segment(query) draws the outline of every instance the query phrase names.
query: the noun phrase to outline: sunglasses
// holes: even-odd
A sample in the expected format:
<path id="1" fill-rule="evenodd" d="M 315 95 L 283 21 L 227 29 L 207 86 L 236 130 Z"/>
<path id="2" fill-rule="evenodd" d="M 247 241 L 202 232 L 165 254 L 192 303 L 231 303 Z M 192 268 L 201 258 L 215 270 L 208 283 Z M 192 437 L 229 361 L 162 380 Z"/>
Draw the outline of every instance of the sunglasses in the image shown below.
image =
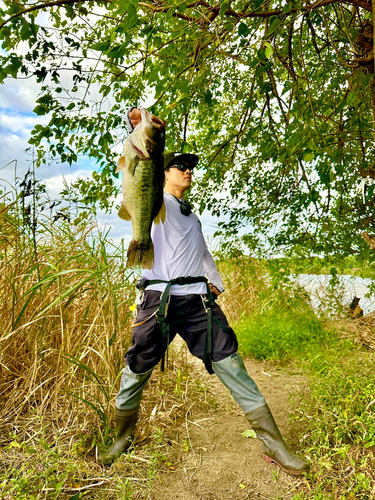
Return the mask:
<path id="1" fill-rule="evenodd" d="M 181 171 L 185 172 L 188 168 L 192 173 L 194 168 L 194 167 L 189 166 L 191 165 L 185 164 L 174 164 L 169 167 L 171 168 L 176 168 L 180 171 Z"/>

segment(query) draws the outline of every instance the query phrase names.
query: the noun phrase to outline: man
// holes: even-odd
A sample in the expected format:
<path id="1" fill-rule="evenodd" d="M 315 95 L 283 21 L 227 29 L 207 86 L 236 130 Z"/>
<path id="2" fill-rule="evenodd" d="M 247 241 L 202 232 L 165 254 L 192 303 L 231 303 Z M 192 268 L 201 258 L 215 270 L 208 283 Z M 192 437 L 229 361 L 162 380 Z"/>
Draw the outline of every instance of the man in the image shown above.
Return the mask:
<path id="1" fill-rule="evenodd" d="M 177 333 L 184 339 L 191 353 L 204 361 L 209 373 L 215 373 L 241 407 L 263 445 L 263 458 L 278 465 L 285 471 L 292 474 L 299 474 L 308 471 L 308 466 L 286 446 L 267 405 L 253 380 L 249 377 L 238 350 L 237 339 L 224 314 L 214 298 L 225 290 L 212 257 L 208 251 L 201 229 L 200 221 L 183 198 L 183 193 L 191 187 L 192 173 L 198 162 L 198 157 L 192 154 L 182 154 L 168 153 L 164 159 L 165 175 L 164 200 L 166 207 L 166 219 L 163 224 L 153 225 L 151 235 L 154 246 L 155 257 L 153 269 L 144 271 L 141 283 L 142 295 L 137 308 L 137 317 L 133 326 L 132 344 L 126 355 L 126 364 L 121 381 L 120 390 L 116 398 L 117 437 L 112 446 L 98 457 L 102 464 L 109 464 L 131 445 L 143 390 L 156 364 L 162 359 L 162 370 L 164 365 L 164 352 Z M 134 126 L 141 120 L 138 108 L 132 108 L 128 114 L 130 123 Z M 204 276 L 208 276 L 209 285 Z"/>

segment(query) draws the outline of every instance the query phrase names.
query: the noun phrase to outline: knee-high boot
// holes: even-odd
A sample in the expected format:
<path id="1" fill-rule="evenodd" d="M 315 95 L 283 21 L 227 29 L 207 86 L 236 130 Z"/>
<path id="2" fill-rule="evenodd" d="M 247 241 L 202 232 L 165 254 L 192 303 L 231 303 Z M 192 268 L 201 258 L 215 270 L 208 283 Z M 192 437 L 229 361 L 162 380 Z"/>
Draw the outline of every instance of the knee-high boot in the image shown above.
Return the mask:
<path id="1" fill-rule="evenodd" d="M 309 467 L 305 462 L 291 451 L 285 443 L 270 411 L 268 405 L 264 405 L 245 414 L 257 436 L 263 443 L 263 457 L 266 461 L 275 463 L 279 466 L 286 472 L 290 474 L 298 475 L 308 471 Z"/>
<path id="2" fill-rule="evenodd" d="M 300 474 L 309 470 L 308 465 L 288 448 L 284 441 L 269 409 L 262 395 L 259 391 L 255 383 L 248 374 L 241 357 L 238 352 L 220 361 L 212 363 L 213 369 L 218 377 L 229 390 L 234 398 L 241 407 L 252 426 L 258 437 L 263 443 L 263 458 L 269 462 L 273 462 L 280 466 L 283 470 L 291 474 Z"/>
<path id="3" fill-rule="evenodd" d="M 139 408 L 143 390 L 147 382 L 151 375 L 153 368 L 143 373 L 134 373 L 127 364 L 123 371 L 120 386 L 120 390 L 116 398 L 116 421 L 117 435 L 115 441 L 107 450 L 100 454 L 98 461 L 103 464 L 109 464 L 115 460 L 122 453 L 126 451 L 133 442 L 133 435 L 138 416 Z"/>
<path id="4" fill-rule="evenodd" d="M 138 416 L 139 409 L 127 410 L 120 410 L 116 407 L 116 419 L 117 435 L 113 444 L 105 451 L 99 455 L 98 460 L 101 464 L 108 465 L 118 458 L 120 454 L 126 451 L 131 445 L 134 439 L 134 431 Z"/>

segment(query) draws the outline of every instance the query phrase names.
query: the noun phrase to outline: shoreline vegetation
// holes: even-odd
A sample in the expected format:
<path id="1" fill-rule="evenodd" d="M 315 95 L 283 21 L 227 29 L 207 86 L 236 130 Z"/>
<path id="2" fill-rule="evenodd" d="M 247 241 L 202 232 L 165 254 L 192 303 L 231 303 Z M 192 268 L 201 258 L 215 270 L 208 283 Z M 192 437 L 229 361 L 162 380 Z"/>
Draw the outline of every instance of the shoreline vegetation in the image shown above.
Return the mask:
<path id="1" fill-rule="evenodd" d="M 109 251 L 108 235 L 101 235 L 90 244 L 87 236 L 91 227 L 84 222 L 75 226 L 63 221 L 40 223 L 38 238 L 10 206 L 1 205 L 0 214 L 1 236 L 0 310 L 2 314 L 1 353 L 0 362 L 1 456 L 0 498 L 25 500 L 61 498 L 76 500 L 88 494 L 88 498 L 148 499 L 158 475 L 172 466 L 166 451 L 163 414 L 153 414 L 155 407 L 161 405 L 174 413 L 169 425 L 179 425 L 192 402 L 212 409 L 218 404 L 200 380 L 189 378 L 189 365 L 183 353 L 172 353 L 166 374 L 155 373 L 141 410 L 138 441 L 133 451 L 109 469 L 102 469 L 95 461 L 95 457 L 113 438 L 114 402 L 126 348 L 130 344 L 135 275 L 126 271 L 121 247 Z M 241 354 L 263 360 L 269 360 L 281 367 L 298 365 L 310 380 L 303 397 L 293 403 L 292 422 L 297 420 L 304 430 L 300 438 L 300 451 L 312 462 L 312 470 L 294 500 L 315 499 L 369 500 L 374 497 L 375 437 L 374 371 L 375 321 L 371 315 L 352 320 L 343 308 L 334 316 L 315 315 L 306 291 L 285 278 L 291 268 L 295 273 L 302 265 L 286 259 L 261 262 L 247 257 L 217 261 L 227 289 L 219 301 L 239 337 Z M 357 259 L 345 259 L 342 269 L 356 269 Z M 368 277 L 374 277 L 372 262 L 363 267 Z M 320 270 L 326 272 L 323 260 L 318 260 Z"/>

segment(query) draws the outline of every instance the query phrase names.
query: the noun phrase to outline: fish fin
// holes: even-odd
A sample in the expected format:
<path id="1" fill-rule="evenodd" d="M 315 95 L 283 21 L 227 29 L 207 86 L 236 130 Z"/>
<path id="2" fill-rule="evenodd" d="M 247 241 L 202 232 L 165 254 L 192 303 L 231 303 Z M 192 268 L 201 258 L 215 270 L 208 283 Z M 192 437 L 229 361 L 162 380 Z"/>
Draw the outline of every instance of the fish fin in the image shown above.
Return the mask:
<path id="1" fill-rule="evenodd" d="M 164 199 L 162 205 L 158 214 L 154 219 L 153 223 L 157 225 L 161 222 L 160 221 L 163 223 L 165 222 L 166 214 L 166 209 Z"/>
<path id="2" fill-rule="evenodd" d="M 117 173 L 124 169 L 126 166 L 126 161 L 124 156 L 121 156 L 118 161 L 117 163 L 117 167 L 116 172 Z"/>
<path id="3" fill-rule="evenodd" d="M 129 173 L 133 176 L 135 175 L 135 171 L 137 166 L 139 162 L 139 158 L 138 157 L 134 157 L 136 158 L 133 158 L 128 168 Z"/>
<path id="4" fill-rule="evenodd" d="M 141 266 L 143 268 L 148 269 L 152 269 L 154 264 L 154 247 L 151 239 L 147 242 L 139 242 L 132 240 L 129 245 L 127 253 L 127 258 L 126 269 L 130 269 L 137 265 Z"/>
<path id="5" fill-rule="evenodd" d="M 131 217 L 126 208 L 123 203 L 122 205 L 121 203 L 120 211 L 119 209 L 118 215 L 121 219 L 129 221 L 131 220 Z"/>

